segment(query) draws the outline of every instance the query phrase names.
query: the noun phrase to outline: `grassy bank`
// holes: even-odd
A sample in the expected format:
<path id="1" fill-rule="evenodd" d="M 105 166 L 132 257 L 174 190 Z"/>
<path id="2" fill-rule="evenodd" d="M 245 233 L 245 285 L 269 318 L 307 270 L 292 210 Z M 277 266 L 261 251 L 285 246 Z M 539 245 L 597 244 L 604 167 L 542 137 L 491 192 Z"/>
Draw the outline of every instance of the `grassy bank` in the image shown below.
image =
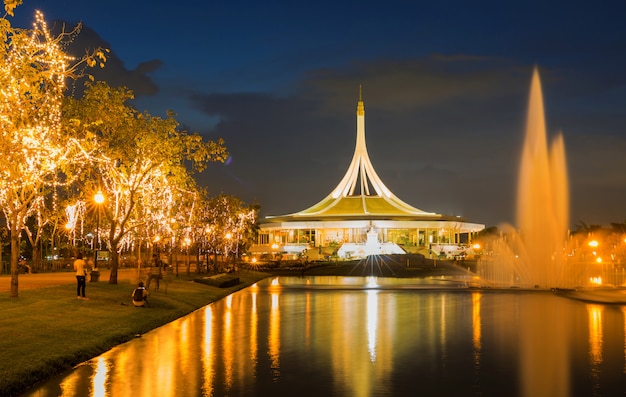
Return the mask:
<path id="1" fill-rule="evenodd" d="M 187 314 L 268 276 L 264 273 L 242 271 L 237 275 L 242 282 L 236 286 L 221 288 L 193 282 L 193 277 L 181 276 L 161 285 L 160 291 L 153 291 L 149 299 L 151 308 L 137 308 L 132 305 L 130 296 L 135 286 L 130 280 L 120 280 L 116 286 L 106 282 L 88 283 L 87 293 L 90 300 L 76 299 L 74 284 L 20 291 L 19 299 L 12 299 L 5 295 L 0 295 L 0 395 L 5 396 L 15 395 L 42 380 L 59 373 L 100 354 L 117 345 Z"/>

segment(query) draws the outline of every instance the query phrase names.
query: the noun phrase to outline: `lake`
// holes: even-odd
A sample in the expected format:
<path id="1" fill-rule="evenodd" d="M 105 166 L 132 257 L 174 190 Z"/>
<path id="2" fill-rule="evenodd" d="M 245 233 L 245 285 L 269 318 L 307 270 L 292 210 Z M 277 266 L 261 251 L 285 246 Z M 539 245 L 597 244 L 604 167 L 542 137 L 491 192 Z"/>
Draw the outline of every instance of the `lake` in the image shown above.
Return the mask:
<path id="1" fill-rule="evenodd" d="M 169 324 L 136 338 L 37 386 L 24 396 L 285 396 L 626 396 L 626 306 L 613 304 L 594 304 L 566 298 L 550 291 L 490 290 L 472 289 L 460 282 L 446 280 L 351 277 L 279 277 L 264 280 Z"/>

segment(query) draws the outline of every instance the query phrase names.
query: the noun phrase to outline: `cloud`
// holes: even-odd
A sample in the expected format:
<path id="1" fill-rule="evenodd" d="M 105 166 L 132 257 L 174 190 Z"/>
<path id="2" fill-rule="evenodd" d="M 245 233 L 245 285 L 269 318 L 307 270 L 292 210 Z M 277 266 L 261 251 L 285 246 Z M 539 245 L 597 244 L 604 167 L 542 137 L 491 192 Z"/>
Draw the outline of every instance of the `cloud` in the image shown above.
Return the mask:
<path id="1" fill-rule="evenodd" d="M 107 60 L 104 68 L 96 67 L 91 68 L 85 67 L 83 72 L 93 75 L 96 80 L 106 81 L 110 85 L 114 87 L 123 86 L 130 89 L 134 92 L 135 97 L 156 95 L 160 90 L 157 85 L 149 75 L 158 70 L 163 64 L 162 60 L 154 59 L 140 63 L 135 69 L 127 69 L 122 61 L 116 54 L 115 49 L 111 48 L 110 44 L 100 37 L 97 32 L 83 24 L 80 32 L 73 39 L 66 49 L 67 53 L 79 59 L 87 53 L 98 48 L 105 48 L 111 50 L 107 55 Z M 51 24 L 53 33 L 59 34 L 64 27 L 67 32 L 68 27 L 74 26 L 64 21 L 56 20 Z M 82 94 L 83 88 L 83 79 L 74 83 L 74 95 L 78 96 Z"/>
<path id="2" fill-rule="evenodd" d="M 196 108 L 221 120 L 210 134 L 224 136 L 234 158 L 230 166 L 215 166 L 204 178 L 207 184 L 226 188 L 246 199 L 254 198 L 260 202 L 265 214 L 282 214 L 298 211 L 316 203 L 329 193 L 345 173 L 354 149 L 356 104 L 359 84 L 363 84 L 366 113 L 366 133 L 368 150 L 374 166 L 386 185 L 403 200 L 423 210 L 467 217 L 470 221 L 492 225 L 514 221 L 515 195 L 519 158 L 524 132 L 528 91 L 533 65 L 521 65 L 509 60 L 467 55 L 448 56 L 436 55 L 420 59 L 395 60 L 381 59 L 369 62 L 356 62 L 340 68 L 318 70 L 307 73 L 291 96 L 279 97 L 269 94 L 194 94 L 190 98 Z M 572 202 L 572 219 L 602 222 L 612 221 L 587 205 L 610 207 L 606 213 L 616 215 L 620 200 L 626 199 L 622 171 L 626 166 L 626 160 L 620 155 L 626 148 L 623 134 L 600 140 L 595 134 L 616 135 L 616 126 L 625 121 L 623 115 L 602 123 L 600 129 L 594 128 L 594 109 L 602 110 L 601 106 L 586 107 L 588 114 L 582 115 L 553 91 L 565 84 L 574 84 L 578 91 L 577 102 L 592 94 L 585 90 L 588 80 L 578 83 L 569 79 L 572 75 L 560 69 L 542 68 L 546 100 L 548 132 L 563 129 L 568 156 Z M 586 190 L 595 184 L 603 192 L 615 194 L 603 204 L 594 202 L 593 193 Z M 604 175 L 595 180 L 585 168 L 590 164 L 598 164 L 596 172 Z M 572 118 L 576 121 L 574 131 L 568 131 Z"/>

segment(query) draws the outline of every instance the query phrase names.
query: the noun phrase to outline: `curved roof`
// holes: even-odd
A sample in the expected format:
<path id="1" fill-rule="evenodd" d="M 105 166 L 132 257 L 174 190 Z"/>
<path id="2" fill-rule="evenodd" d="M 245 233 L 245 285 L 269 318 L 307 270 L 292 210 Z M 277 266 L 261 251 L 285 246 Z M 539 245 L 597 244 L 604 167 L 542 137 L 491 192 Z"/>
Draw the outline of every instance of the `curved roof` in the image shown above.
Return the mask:
<path id="1" fill-rule="evenodd" d="M 352 220 L 375 219 L 418 220 L 447 220 L 464 221 L 458 217 L 449 216 L 423 211 L 406 203 L 394 195 L 384 184 L 374 169 L 367 151 L 365 136 L 365 115 L 364 104 L 360 93 L 356 111 L 357 119 L 357 135 L 354 155 L 346 173 L 335 189 L 327 196 L 315 205 L 295 213 L 279 216 L 267 216 L 265 221 L 272 222 L 301 221 L 308 220 Z"/>

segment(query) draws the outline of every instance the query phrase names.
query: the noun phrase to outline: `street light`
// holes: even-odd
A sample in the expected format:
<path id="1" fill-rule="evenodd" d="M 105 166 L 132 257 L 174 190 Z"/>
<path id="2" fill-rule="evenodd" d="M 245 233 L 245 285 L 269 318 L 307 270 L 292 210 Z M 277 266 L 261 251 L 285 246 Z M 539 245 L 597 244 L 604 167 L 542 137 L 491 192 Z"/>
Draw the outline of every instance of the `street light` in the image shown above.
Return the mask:
<path id="1" fill-rule="evenodd" d="M 102 203 L 103 203 L 105 199 L 103 194 L 99 189 L 94 196 L 94 201 L 96 204 L 97 221 L 97 225 L 95 233 L 94 248 L 94 270 L 97 271 L 98 269 L 98 250 L 99 246 L 96 244 L 99 244 L 99 235 L 100 213 L 100 207 Z"/>

